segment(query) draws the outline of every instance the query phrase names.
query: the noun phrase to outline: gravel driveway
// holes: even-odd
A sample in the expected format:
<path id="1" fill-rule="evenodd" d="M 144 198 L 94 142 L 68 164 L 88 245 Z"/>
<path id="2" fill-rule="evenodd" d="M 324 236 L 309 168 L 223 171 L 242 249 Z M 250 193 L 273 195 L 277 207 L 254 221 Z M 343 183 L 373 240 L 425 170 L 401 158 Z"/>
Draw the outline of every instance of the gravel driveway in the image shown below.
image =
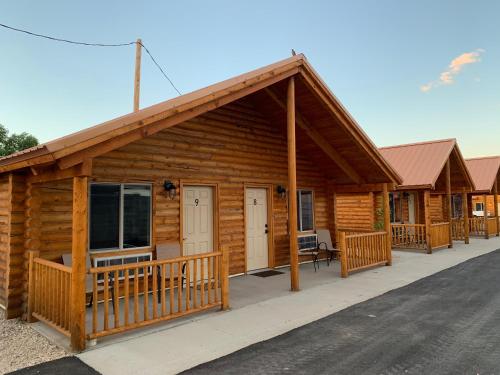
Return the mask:
<path id="1" fill-rule="evenodd" d="M 267 341 L 250 346 L 227 356 L 199 366 L 185 372 L 191 374 L 278 374 L 282 373 L 299 374 L 500 374 L 500 249 L 420 280 L 409 285 L 356 305 Z"/>
<path id="2" fill-rule="evenodd" d="M 69 355 L 66 351 L 51 343 L 44 337 L 34 330 L 26 323 L 17 319 L 5 320 L 4 315 L 4 311 L 0 308 L 0 374 L 2 374 L 22 368 L 62 357 Z"/>

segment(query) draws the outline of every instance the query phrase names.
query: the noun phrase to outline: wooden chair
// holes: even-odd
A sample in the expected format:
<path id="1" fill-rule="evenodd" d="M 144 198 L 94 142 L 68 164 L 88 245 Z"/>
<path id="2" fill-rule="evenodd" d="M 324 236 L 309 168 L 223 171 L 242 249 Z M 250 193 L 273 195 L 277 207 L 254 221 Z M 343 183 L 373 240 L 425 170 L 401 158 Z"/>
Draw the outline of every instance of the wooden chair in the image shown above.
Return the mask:
<path id="1" fill-rule="evenodd" d="M 93 275 L 87 273 L 85 277 L 85 288 L 86 294 L 90 294 L 90 298 L 89 302 L 88 307 L 91 307 L 94 301 L 93 300 Z M 71 267 L 72 265 L 72 255 L 71 253 L 67 253 L 62 255 L 63 264 L 66 266 Z M 86 260 L 86 270 L 89 270 L 91 267 L 91 260 L 89 255 L 87 253 Z M 101 284 L 98 288 L 98 292 L 104 290 L 104 288 Z M 113 298 L 114 300 L 114 295 Z"/>
<path id="2" fill-rule="evenodd" d="M 181 246 L 179 242 L 167 242 L 169 243 L 156 244 L 156 260 L 165 260 L 177 258 L 182 256 Z M 180 286 L 181 290 L 184 288 L 186 263 L 183 262 L 181 272 L 181 284 Z M 161 266 L 157 266 L 158 268 L 157 277 L 158 285 L 161 285 Z M 174 274 L 176 278 L 178 274 L 178 263 L 173 263 Z M 162 291 L 158 287 L 158 297 L 160 299 Z M 170 276 L 166 275 L 165 279 L 170 281 Z"/>
<path id="3" fill-rule="evenodd" d="M 316 248 L 306 249 L 302 249 L 298 251 L 298 256 L 301 257 L 311 257 L 312 261 L 313 261 L 314 271 L 316 272 L 318 267 L 319 270 L 319 251 L 317 247 Z"/>
<path id="4" fill-rule="evenodd" d="M 334 259 L 335 256 L 340 256 L 341 253 L 339 249 L 334 248 L 332 242 L 330 232 L 328 229 L 319 229 L 316 231 L 318 242 L 318 252 L 323 251 L 327 253 L 327 265 L 329 266 L 330 262 Z"/>

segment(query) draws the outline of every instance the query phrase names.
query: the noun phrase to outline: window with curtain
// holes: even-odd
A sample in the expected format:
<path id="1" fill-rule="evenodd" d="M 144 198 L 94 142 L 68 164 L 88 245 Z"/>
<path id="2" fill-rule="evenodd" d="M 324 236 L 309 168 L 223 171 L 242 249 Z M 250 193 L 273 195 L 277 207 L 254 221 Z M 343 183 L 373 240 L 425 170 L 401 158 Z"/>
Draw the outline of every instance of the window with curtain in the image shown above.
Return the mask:
<path id="1" fill-rule="evenodd" d="M 91 184 L 90 191 L 89 250 L 126 249 L 138 248 L 150 246 L 151 240 L 151 186 L 143 184 Z"/>
<path id="2" fill-rule="evenodd" d="M 298 231 L 307 231 L 314 230 L 314 217 L 313 192 L 310 190 L 297 190 L 297 209 Z"/>

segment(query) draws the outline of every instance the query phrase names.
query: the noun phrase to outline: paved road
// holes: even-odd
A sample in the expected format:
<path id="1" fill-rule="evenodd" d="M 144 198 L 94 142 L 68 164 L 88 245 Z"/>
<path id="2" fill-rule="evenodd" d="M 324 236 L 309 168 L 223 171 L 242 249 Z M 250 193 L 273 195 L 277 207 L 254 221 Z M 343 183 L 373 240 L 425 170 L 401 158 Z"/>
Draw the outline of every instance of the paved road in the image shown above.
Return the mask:
<path id="1" fill-rule="evenodd" d="M 500 374 L 500 249 L 378 297 L 359 304 L 270 340 L 250 346 L 227 356 L 199 366 L 186 372 L 190 374 L 279 374 L 283 373 L 306 374 Z"/>
<path id="2" fill-rule="evenodd" d="M 79 359 L 73 356 L 71 356 L 47 362 L 37 365 L 12 372 L 6 375 L 100 375 L 99 373 L 84 363 Z"/>

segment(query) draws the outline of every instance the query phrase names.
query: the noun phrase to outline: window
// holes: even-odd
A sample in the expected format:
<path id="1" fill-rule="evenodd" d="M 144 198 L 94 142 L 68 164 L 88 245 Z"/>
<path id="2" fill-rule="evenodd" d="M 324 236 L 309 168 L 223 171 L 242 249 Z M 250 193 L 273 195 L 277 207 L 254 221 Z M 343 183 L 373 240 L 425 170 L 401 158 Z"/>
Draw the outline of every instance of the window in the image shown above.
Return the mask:
<path id="1" fill-rule="evenodd" d="M 475 206 L 475 211 L 483 211 L 484 207 L 483 203 L 476 203 Z"/>
<path id="2" fill-rule="evenodd" d="M 89 238 L 90 250 L 121 249 L 130 249 L 150 246 L 151 232 L 151 186 L 142 184 L 104 184 L 92 184 L 90 190 L 90 211 Z"/>
<path id="3" fill-rule="evenodd" d="M 459 218 L 463 217 L 462 195 L 452 195 L 452 217 L 455 218 Z"/>
<path id="4" fill-rule="evenodd" d="M 313 196 L 313 192 L 310 190 L 297 190 L 297 210 L 298 214 L 297 217 L 298 223 L 297 223 L 299 231 L 308 231 L 314 229 L 314 215 Z"/>

